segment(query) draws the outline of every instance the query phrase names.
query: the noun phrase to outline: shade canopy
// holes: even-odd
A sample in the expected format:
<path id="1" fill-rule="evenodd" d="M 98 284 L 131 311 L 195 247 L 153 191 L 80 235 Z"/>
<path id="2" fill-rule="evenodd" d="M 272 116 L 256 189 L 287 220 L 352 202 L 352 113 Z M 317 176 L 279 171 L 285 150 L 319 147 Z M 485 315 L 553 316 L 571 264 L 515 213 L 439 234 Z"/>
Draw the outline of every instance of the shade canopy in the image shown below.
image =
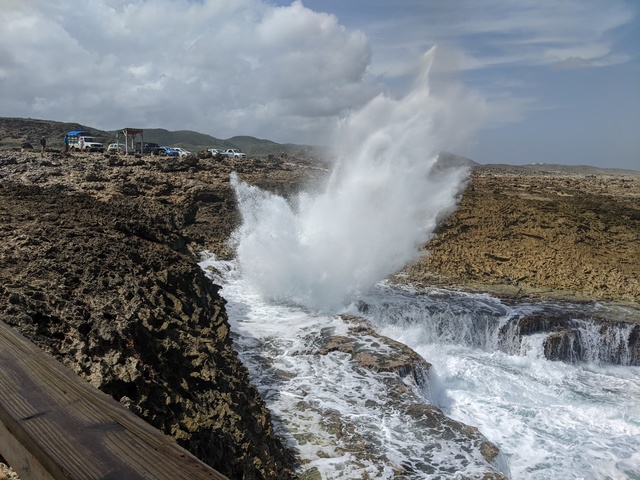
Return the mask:
<path id="1" fill-rule="evenodd" d="M 144 143 L 143 138 L 143 129 L 133 128 L 124 128 L 116 131 L 116 143 L 120 143 L 119 140 L 120 136 L 124 136 L 125 140 L 125 153 L 130 153 L 128 151 L 135 152 L 135 139 L 136 135 L 140 135 L 140 143 L 141 147 L 140 151 L 142 152 L 143 147 Z"/>

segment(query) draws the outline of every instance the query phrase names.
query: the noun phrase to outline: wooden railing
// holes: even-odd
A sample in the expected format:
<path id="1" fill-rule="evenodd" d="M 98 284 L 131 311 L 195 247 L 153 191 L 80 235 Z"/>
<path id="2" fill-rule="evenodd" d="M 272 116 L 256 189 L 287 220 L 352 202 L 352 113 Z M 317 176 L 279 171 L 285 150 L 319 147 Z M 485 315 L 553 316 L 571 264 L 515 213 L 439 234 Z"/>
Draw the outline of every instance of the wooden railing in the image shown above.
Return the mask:
<path id="1" fill-rule="evenodd" d="M 181 447 L 172 439 L 150 425 L 45 353 L 14 329 L 0 321 L 0 453 L 21 478 L 26 480 L 55 479 L 81 480 L 88 479 L 198 479 L 221 480 L 226 478 Z"/>

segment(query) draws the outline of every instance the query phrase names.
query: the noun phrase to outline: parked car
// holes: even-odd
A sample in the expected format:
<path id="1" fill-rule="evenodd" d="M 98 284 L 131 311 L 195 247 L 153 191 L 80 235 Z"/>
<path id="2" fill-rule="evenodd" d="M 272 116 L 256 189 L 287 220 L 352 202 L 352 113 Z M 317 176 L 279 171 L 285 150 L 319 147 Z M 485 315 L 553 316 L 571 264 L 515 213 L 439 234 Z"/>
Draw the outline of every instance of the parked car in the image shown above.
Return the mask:
<path id="1" fill-rule="evenodd" d="M 180 157 L 190 155 L 191 153 L 191 152 L 185 149 L 178 147 L 173 147 L 173 149 L 177 151 Z"/>
<path id="2" fill-rule="evenodd" d="M 225 151 L 225 155 L 229 157 L 243 158 L 247 158 L 247 155 L 239 150 L 240 149 L 236 149 L 230 148 L 232 149 L 228 149 Z"/>
<path id="3" fill-rule="evenodd" d="M 161 146 L 156 149 L 155 153 L 152 152 L 152 154 L 170 156 L 175 157 L 179 156 L 179 155 L 178 151 L 173 148 L 166 146 Z"/>
<path id="4" fill-rule="evenodd" d="M 141 146 L 140 142 L 137 142 L 136 145 L 135 149 L 136 153 L 151 154 L 157 154 L 157 149 L 159 148 L 159 144 L 155 143 L 147 142 L 145 142 L 141 153 Z"/>
<path id="5" fill-rule="evenodd" d="M 117 143 L 111 143 L 113 144 L 109 144 L 107 148 L 107 152 L 113 152 L 124 153 L 126 150 L 126 146 L 125 144 Z"/>
<path id="6" fill-rule="evenodd" d="M 80 150 L 84 151 L 95 152 L 100 152 L 100 153 L 104 152 L 104 147 L 102 143 L 98 142 L 95 137 L 80 137 L 78 145 Z"/>
<path id="7" fill-rule="evenodd" d="M 207 150 L 214 156 L 218 155 L 227 156 L 224 149 L 218 148 L 211 148 Z"/>

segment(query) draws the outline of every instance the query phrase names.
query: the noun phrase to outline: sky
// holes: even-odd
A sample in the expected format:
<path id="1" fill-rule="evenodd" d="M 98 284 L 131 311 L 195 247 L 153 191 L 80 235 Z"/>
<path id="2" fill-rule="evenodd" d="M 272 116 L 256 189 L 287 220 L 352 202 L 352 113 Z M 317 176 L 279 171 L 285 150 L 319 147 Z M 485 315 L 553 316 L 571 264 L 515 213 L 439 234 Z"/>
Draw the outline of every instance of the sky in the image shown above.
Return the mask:
<path id="1" fill-rule="evenodd" d="M 379 95 L 401 98 L 410 92 L 426 52 L 437 49 L 429 80 L 434 95 L 442 95 L 467 136 L 450 146 L 452 151 L 481 163 L 554 163 L 640 169 L 640 0 L 183 0 L 0 0 L 0 116 L 34 118 L 78 123 L 107 131 L 126 127 L 197 131 L 225 139 L 239 134 L 280 142 L 329 146 L 341 121 Z"/>

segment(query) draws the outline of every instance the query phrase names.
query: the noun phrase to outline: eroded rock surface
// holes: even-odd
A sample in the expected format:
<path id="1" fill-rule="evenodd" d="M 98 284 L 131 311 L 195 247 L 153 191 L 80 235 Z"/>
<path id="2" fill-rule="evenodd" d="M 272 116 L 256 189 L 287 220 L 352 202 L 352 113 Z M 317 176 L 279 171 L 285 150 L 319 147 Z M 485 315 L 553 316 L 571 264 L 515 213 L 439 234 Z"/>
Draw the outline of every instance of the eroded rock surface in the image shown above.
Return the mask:
<path id="1" fill-rule="evenodd" d="M 223 300 L 195 263 L 199 251 L 210 250 L 220 257 L 232 257 L 233 249 L 226 240 L 240 221 L 228 176 L 233 170 L 248 182 L 287 196 L 307 185 L 320 183 L 327 172 L 321 165 L 284 158 L 236 160 L 202 156 L 177 159 L 93 154 L 31 153 L 0 152 L 0 317 L 72 369 L 170 435 L 202 459 L 231 478 L 291 478 L 294 460 L 273 432 L 269 414 L 233 350 Z M 508 297 L 569 295 L 592 300 L 640 301 L 640 177 L 632 175 L 594 176 L 477 166 L 460 201 L 460 208 L 446 221 L 426 248 L 430 255 L 403 271 L 404 279 L 416 284 L 453 286 L 497 292 Z M 357 347 L 352 338 L 329 338 L 318 350 L 353 352 L 362 367 L 413 375 L 422 358 L 381 359 Z M 558 322 L 545 350 L 551 359 L 576 355 L 571 330 Z M 427 405 L 414 406 L 405 412 L 427 427 L 439 414 Z M 496 454 L 490 444 L 484 445 L 487 459 Z"/>
<path id="2" fill-rule="evenodd" d="M 437 407 L 426 402 L 416 391 L 426 392 L 430 389 L 429 374 L 432 365 L 405 345 L 375 332 L 369 322 L 361 317 L 343 314 L 342 319 L 350 326 L 345 334 L 337 334 L 331 329 L 325 329 L 319 336 L 306 337 L 309 347 L 300 354 L 323 356 L 336 352 L 348 354 L 358 370 L 375 372 L 382 381 L 383 391 L 367 400 L 373 410 L 399 416 L 414 429 L 420 431 L 423 439 L 420 458 L 395 467 L 396 478 L 411 478 L 416 472 L 447 476 L 455 473 L 438 464 L 438 455 L 443 443 L 452 442 L 469 455 L 460 462 L 466 466 L 475 463 L 478 470 L 483 472 L 476 477 L 496 480 L 508 478 L 497 468 L 498 447 L 486 439 L 476 428 L 451 419 Z M 351 453 L 357 458 L 365 451 L 367 456 L 378 464 L 392 463 L 385 457 L 385 453 L 376 450 L 377 441 L 365 438 L 354 424 L 355 420 L 336 411 L 319 410 L 312 402 L 301 400 L 297 407 L 304 411 L 314 411 L 322 417 L 321 428 L 335 437 L 337 443 L 343 451 Z"/>
<path id="3" fill-rule="evenodd" d="M 233 348 L 223 300 L 196 263 L 189 247 L 205 248 L 206 242 L 199 243 L 196 215 L 197 204 L 205 196 L 215 203 L 217 186 L 178 177 L 171 163 L 153 166 L 135 158 L 120 159 L 95 155 L 46 157 L 1 155 L 0 164 L 0 319 L 11 325 L 84 378 L 119 401 L 229 478 L 258 479 L 292 478 L 295 460 L 273 432 L 270 415 Z M 219 207 L 233 200 L 220 197 Z"/>
<path id="4" fill-rule="evenodd" d="M 574 170 L 561 171 L 503 166 L 481 166 L 474 169 L 455 213 L 442 225 L 434 239 L 426 246 L 427 256 L 406 270 L 412 283 L 462 285 L 491 290 L 488 284 L 506 287 L 495 291 L 511 295 L 565 296 L 595 300 L 640 301 L 640 175 L 633 172 L 593 175 Z"/>

